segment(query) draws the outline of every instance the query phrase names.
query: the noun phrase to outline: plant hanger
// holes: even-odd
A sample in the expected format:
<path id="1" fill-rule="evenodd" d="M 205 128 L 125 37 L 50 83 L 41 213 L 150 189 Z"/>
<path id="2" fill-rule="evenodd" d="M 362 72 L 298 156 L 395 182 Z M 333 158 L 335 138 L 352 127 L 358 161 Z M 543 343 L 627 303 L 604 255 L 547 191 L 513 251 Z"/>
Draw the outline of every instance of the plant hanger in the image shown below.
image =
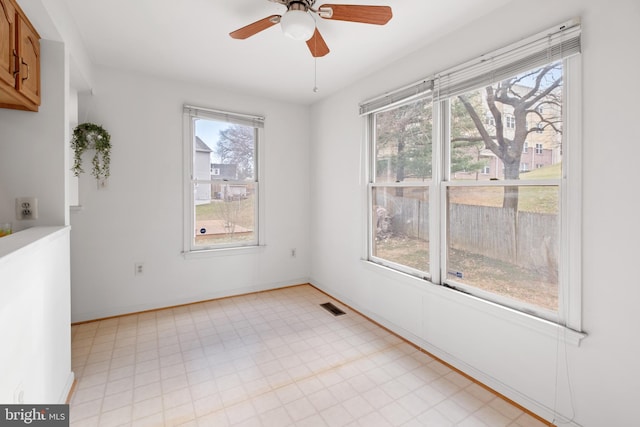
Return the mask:
<path id="1" fill-rule="evenodd" d="M 110 135 L 102 126 L 92 123 L 81 123 L 74 129 L 71 144 L 74 151 L 74 163 L 72 170 L 76 177 L 83 173 L 82 162 L 82 156 L 85 151 L 92 149 L 95 151 L 92 161 L 92 174 L 98 182 L 104 184 L 105 180 L 110 176 L 110 152 L 111 148 L 110 139 Z"/>

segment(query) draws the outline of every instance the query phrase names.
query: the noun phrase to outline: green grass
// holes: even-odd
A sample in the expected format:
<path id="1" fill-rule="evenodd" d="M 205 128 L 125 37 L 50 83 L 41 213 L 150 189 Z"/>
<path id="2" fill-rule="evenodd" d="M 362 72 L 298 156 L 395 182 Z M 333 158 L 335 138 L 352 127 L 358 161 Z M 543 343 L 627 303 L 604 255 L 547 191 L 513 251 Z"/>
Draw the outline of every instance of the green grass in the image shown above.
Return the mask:
<path id="1" fill-rule="evenodd" d="M 521 172 L 520 179 L 559 179 L 562 175 L 562 163 L 558 163 L 553 165 L 547 166 L 524 173 Z"/>
<path id="2" fill-rule="evenodd" d="M 245 228 L 254 229 L 255 210 L 254 207 L 254 195 L 249 195 L 246 199 L 230 201 L 214 200 L 210 203 L 196 206 L 196 221 L 203 220 L 222 220 L 229 221 Z"/>
<path id="3" fill-rule="evenodd" d="M 548 186 L 536 186 L 532 187 L 521 187 L 519 193 L 518 211 L 544 213 L 557 214 L 559 206 L 559 191 L 558 187 Z M 504 192 L 502 187 L 456 187 L 451 190 L 451 202 L 456 203 L 483 206 L 501 207 L 503 202 L 503 196 Z M 526 180 L 559 179 L 561 176 L 561 164 L 556 164 L 520 174 L 520 180 Z"/>

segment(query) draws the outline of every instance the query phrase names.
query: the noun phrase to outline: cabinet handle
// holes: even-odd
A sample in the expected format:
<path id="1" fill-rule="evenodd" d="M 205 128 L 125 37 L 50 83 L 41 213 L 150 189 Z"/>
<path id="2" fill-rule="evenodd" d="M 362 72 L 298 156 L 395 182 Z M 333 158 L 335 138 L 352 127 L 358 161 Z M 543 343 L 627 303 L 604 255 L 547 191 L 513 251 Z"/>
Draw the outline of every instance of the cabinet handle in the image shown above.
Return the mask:
<path id="1" fill-rule="evenodd" d="M 18 57 L 16 50 L 14 48 L 13 53 L 14 59 L 12 69 L 13 67 L 12 75 L 13 73 L 14 79 L 16 76 L 19 72 L 19 67 L 16 67 L 16 65 Z"/>
<path id="2" fill-rule="evenodd" d="M 22 81 L 28 80 L 30 77 L 30 68 L 28 63 L 24 62 L 23 58 L 21 58 L 21 64 L 26 66 L 27 70 L 27 76 L 22 78 Z"/>

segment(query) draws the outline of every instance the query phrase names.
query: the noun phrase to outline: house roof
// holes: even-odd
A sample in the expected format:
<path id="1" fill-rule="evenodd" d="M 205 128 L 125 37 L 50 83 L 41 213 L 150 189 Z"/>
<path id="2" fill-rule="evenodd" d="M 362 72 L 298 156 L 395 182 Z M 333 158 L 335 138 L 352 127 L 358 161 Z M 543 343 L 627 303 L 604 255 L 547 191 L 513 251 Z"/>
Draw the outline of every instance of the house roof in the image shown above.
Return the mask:
<path id="1" fill-rule="evenodd" d="M 196 152 L 205 152 L 210 153 L 213 151 L 208 145 L 203 142 L 201 138 L 196 136 L 196 146 L 195 148 Z"/>

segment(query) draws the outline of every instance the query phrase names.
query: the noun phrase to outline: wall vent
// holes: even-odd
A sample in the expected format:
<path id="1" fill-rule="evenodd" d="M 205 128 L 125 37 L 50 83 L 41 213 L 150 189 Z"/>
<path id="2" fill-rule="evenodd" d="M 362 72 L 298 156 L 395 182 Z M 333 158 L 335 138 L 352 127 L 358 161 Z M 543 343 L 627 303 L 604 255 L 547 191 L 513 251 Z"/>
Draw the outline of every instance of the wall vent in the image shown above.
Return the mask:
<path id="1" fill-rule="evenodd" d="M 319 305 L 331 313 L 335 316 L 338 316 L 346 314 L 346 313 L 337 307 L 333 304 L 329 302 L 325 303 Z"/>

